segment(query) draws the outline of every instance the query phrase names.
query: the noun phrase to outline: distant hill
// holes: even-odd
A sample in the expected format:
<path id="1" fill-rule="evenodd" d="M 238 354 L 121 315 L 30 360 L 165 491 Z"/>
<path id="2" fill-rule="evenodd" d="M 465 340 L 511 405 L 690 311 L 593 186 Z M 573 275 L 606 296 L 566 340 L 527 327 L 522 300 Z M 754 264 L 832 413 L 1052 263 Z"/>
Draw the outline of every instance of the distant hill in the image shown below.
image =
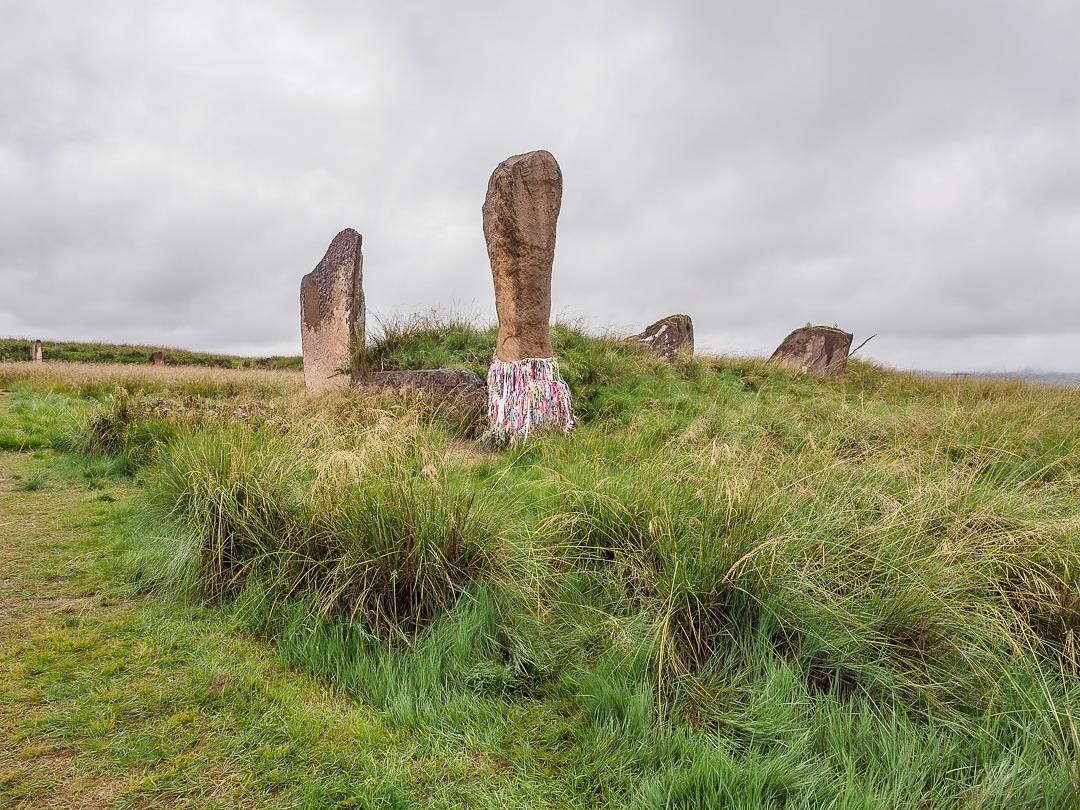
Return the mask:
<path id="1" fill-rule="evenodd" d="M 1028 369 L 1018 371 L 996 372 L 966 372 L 950 374 L 949 373 L 931 372 L 928 376 L 943 377 L 961 377 L 965 376 L 983 378 L 1024 380 L 1058 385 L 1073 386 L 1080 386 L 1080 373 L 1047 371 Z"/>
<path id="2" fill-rule="evenodd" d="M 1062 385 L 1080 386 L 1080 373 L 1057 372 L 1033 370 L 1024 370 L 1015 372 L 1005 372 L 989 376 L 1008 378 L 1016 378 Z"/>
<path id="3" fill-rule="evenodd" d="M 159 346 L 68 341 L 44 341 L 43 355 L 45 360 L 99 363 L 149 364 L 153 352 L 164 351 L 166 365 L 187 365 L 235 368 L 303 369 L 302 356 L 273 356 L 260 358 L 202 352 Z M 32 340 L 24 338 L 0 338 L 0 362 L 28 361 Z"/>

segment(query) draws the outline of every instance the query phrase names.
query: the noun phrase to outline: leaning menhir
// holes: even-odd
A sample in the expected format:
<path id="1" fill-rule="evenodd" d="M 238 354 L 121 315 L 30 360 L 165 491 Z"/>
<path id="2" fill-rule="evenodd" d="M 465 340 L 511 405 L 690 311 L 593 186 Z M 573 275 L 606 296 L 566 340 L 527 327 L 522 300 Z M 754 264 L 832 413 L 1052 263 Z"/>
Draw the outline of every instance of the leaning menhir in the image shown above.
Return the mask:
<path id="1" fill-rule="evenodd" d="M 567 432 L 575 427 L 571 391 L 561 376 L 553 353 L 550 333 L 551 279 L 556 233 L 556 223 L 561 207 L 562 177 L 559 165 L 550 153 L 542 150 L 509 157 L 498 165 L 490 177 L 483 209 L 483 226 L 494 283 L 499 327 L 496 348 L 488 374 L 488 414 L 492 438 L 503 441 L 523 440 L 536 429 L 555 427 Z"/>
<path id="2" fill-rule="evenodd" d="M 362 236 L 356 231 L 347 227 L 333 239 L 324 256 L 314 270 L 303 277 L 300 290 L 301 327 L 303 362 L 306 389 L 309 395 L 347 387 L 358 372 L 359 350 L 364 346 L 365 330 L 365 303 L 362 285 Z"/>
<path id="3" fill-rule="evenodd" d="M 633 336 L 629 340 L 637 343 L 647 349 L 657 358 L 671 363 L 681 355 L 693 356 L 694 350 L 694 336 L 692 320 L 689 315 L 675 314 L 664 318 L 650 325 L 642 332 Z"/>
<path id="4" fill-rule="evenodd" d="M 808 326 L 797 329 L 788 335 L 769 359 L 799 369 L 813 377 L 821 379 L 843 377 L 853 336 L 836 327 Z"/>

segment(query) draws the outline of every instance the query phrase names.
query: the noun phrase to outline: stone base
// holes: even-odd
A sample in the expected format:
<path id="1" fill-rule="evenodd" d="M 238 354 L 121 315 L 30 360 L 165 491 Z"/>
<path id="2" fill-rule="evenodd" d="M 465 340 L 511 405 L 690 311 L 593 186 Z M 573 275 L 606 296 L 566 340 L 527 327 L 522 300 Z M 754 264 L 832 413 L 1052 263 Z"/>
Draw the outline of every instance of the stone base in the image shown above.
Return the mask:
<path id="1" fill-rule="evenodd" d="M 488 371 L 488 412 L 491 438 L 496 441 L 509 442 L 524 441 L 534 430 L 554 428 L 568 433 L 576 427 L 571 392 L 559 372 L 557 361 L 553 358 L 532 358 L 507 362 L 494 357 Z"/>

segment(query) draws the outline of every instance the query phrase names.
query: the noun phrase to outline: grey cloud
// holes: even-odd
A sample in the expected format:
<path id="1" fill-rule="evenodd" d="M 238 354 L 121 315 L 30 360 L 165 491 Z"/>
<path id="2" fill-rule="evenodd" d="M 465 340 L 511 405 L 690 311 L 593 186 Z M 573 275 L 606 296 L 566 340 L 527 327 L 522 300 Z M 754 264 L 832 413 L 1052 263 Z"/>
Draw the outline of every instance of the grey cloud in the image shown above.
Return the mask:
<path id="1" fill-rule="evenodd" d="M 931 368 L 1078 368 L 1080 277 L 1080 82 L 1080 13 L 1072 3 L 955 3 L 671 3 L 521 5 L 490 2 L 451 5 L 158 3 L 60 4 L 8 2 L 0 43 L 0 276 L 0 332 L 173 343 L 204 348 L 266 352 L 298 350 L 297 285 L 341 226 L 363 232 L 368 307 L 381 318 L 441 306 L 494 316 L 479 210 L 488 175 L 499 159 L 532 148 L 550 148 L 564 168 L 565 191 L 556 258 L 554 310 L 598 327 L 629 329 L 672 311 L 689 311 L 708 350 L 767 353 L 791 328 L 812 320 L 880 336 L 864 351 L 890 364 Z"/>

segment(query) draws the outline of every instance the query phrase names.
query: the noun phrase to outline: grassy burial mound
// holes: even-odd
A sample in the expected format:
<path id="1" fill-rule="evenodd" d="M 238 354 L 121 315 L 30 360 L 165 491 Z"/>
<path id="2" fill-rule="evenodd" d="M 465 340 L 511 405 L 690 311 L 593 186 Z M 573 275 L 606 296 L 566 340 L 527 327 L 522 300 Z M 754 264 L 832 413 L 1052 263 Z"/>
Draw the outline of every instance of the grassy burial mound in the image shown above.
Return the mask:
<path id="1" fill-rule="evenodd" d="M 574 396 L 579 428 L 573 435 L 545 434 L 496 453 L 477 440 L 480 416 L 447 412 L 423 397 L 353 390 L 309 402 L 295 388 L 177 378 L 170 388 L 136 377 L 112 380 L 113 394 L 74 382 L 59 390 L 4 368 L 10 411 L 22 420 L 0 439 L 9 448 L 37 443 L 102 459 L 138 482 L 139 540 L 125 557 L 124 570 L 138 589 L 226 614 L 326 683 L 428 741 L 448 740 L 500 765 L 470 777 L 476 804 L 640 807 L 1063 807 L 1077 801 L 1080 691 L 1080 392 L 1001 381 L 924 379 L 850 360 L 844 381 L 821 381 L 761 360 L 698 357 L 668 364 L 627 343 L 557 326 L 553 346 Z M 421 321 L 391 328 L 367 351 L 370 368 L 487 367 L 493 332 Z M 420 765 L 399 775 L 400 806 L 447 801 L 452 785 L 431 786 Z M 525 793 L 526 774 L 538 774 L 554 793 Z M 493 798 L 507 784 L 524 786 L 517 798 Z"/>

